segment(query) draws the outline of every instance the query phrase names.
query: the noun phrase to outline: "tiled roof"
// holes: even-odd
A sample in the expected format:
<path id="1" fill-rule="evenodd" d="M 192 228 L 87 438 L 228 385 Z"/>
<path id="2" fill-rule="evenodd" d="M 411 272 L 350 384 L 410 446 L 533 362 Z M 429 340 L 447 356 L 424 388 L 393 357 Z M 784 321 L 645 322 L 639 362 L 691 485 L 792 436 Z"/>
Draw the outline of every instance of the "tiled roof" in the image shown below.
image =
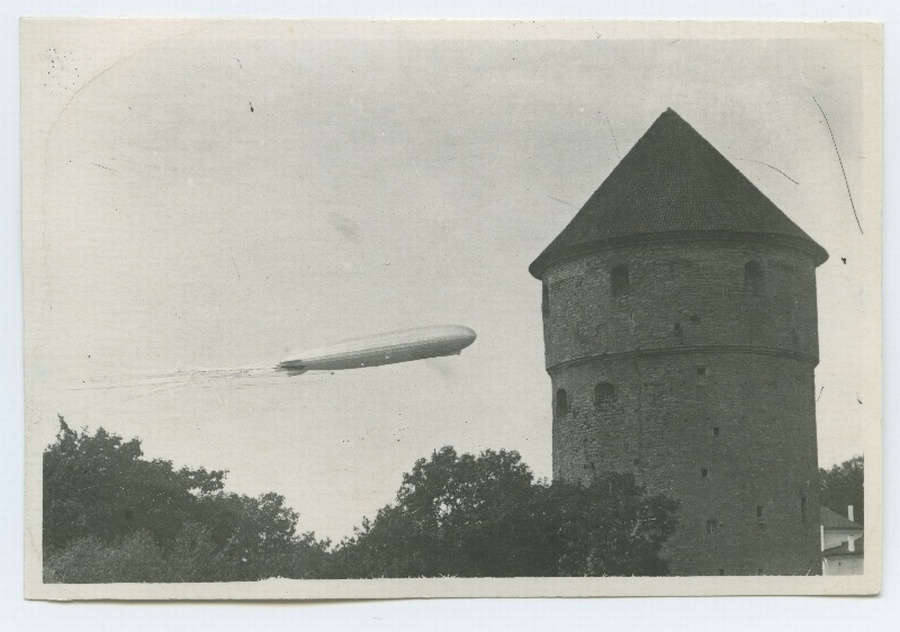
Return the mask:
<path id="1" fill-rule="evenodd" d="M 570 223 L 530 266 L 530 273 L 539 278 L 547 267 L 562 257 L 630 237 L 713 231 L 735 237 L 744 234 L 785 239 L 811 252 L 819 265 L 827 259 L 827 253 L 781 211 L 721 154 L 674 111 L 668 108 L 653 124 L 588 200 Z"/>
<path id="2" fill-rule="evenodd" d="M 827 529 L 836 529 L 863 530 L 863 526 L 835 512 L 824 506 L 820 508 L 820 524 Z"/>

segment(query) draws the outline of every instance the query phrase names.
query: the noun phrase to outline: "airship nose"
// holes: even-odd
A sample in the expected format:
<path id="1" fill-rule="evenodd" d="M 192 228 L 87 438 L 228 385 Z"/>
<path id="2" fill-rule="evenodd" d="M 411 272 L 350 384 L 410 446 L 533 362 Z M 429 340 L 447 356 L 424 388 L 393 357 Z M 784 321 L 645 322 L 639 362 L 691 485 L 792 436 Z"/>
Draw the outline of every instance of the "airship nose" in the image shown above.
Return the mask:
<path id="1" fill-rule="evenodd" d="M 454 325 L 448 334 L 462 344 L 462 348 L 468 346 L 474 342 L 477 336 L 475 331 L 468 327 L 459 325 Z"/>
<path id="2" fill-rule="evenodd" d="M 478 337 L 475 331 L 467 327 L 462 327 L 463 331 L 463 338 L 466 342 L 467 345 L 471 344 Z"/>

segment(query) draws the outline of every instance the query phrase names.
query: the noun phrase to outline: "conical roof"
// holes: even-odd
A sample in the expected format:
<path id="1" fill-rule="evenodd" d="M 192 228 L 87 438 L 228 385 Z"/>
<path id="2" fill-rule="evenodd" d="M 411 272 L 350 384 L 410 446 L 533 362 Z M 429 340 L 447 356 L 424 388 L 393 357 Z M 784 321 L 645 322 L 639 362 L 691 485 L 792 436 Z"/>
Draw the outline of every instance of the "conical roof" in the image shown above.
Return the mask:
<path id="1" fill-rule="evenodd" d="M 810 252 L 819 266 L 828 258 L 827 253 L 779 209 L 720 153 L 673 110 L 666 109 L 588 200 L 570 223 L 530 266 L 529 271 L 537 278 L 555 261 L 634 237 L 664 236 L 668 234 L 706 234 L 742 238 L 750 235 L 787 241 Z"/>

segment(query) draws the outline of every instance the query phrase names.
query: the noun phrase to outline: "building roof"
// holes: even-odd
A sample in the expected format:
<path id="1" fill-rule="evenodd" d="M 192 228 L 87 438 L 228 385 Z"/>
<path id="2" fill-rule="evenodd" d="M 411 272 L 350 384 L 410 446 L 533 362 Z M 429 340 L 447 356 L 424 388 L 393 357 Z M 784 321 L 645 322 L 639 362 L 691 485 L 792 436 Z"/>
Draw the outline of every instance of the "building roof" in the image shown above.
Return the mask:
<path id="1" fill-rule="evenodd" d="M 860 537 L 854 541 L 854 551 L 849 551 L 849 543 L 845 541 L 841 545 L 823 550 L 823 556 L 828 557 L 846 555 L 855 555 L 864 556 L 864 537 Z"/>
<path id="2" fill-rule="evenodd" d="M 820 508 L 820 524 L 827 529 L 856 530 L 862 531 L 864 527 L 861 525 L 835 512 L 824 506 Z"/>
<path id="3" fill-rule="evenodd" d="M 780 210 L 720 153 L 673 110 L 667 109 L 657 119 L 588 200 L 570 223 L 529 267 L 530 273 L 539 278 L 548 267 L 559 260 L 629 239 L 678 233 L 694 235 L 698 233 L 744 238 L 748 235 L 785 241 L 810 252 L 818 266 L 827 259 L 828 254 Z"/>

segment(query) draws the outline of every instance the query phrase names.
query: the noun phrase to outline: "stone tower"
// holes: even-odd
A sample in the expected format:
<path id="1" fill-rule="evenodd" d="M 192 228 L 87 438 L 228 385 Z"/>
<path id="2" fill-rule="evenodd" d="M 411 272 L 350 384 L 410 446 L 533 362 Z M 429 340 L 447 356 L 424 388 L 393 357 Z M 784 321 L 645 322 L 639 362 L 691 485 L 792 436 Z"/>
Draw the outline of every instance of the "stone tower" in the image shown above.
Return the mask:
<path id="1" fill-rule="evenodd" d="M 553 386 L 553 478 L 586 481 L 603 470 L 632 472 L 649 490 L 664 492 L 680 501 L 679 529 L 664 548 L 672 573 L 684 575 L 817 574 L 820 570 L 814 370 L 818 362 L 815 268 L 828 258 L 824 251 L 673 110 L 667 110 L 658 118 L 561 233 L 530 266 L 530 273 L 543 282 L 543 314 L 546 366 Z"/>

